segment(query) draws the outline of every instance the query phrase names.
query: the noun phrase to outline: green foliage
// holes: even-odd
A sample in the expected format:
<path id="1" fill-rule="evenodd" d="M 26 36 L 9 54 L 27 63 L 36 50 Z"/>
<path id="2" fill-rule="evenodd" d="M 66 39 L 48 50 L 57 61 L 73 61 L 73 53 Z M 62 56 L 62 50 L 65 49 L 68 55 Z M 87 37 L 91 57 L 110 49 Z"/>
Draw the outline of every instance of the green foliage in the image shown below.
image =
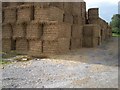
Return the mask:
<path id="1" fill-rule="evenodd" d="M 112 32 L 118 34 L 120 34 L 120 14 L 115 14 L 114 16 L 113 14 L 112 21 L 111 20 L 110 24 L 112 27 Z"/>
<path id="2" fill-rule="evenodd" d="M 120 28 L 116 27 L 114 28 L 112 28 L 112 33 L 115 33 L 120 34 Z"/>

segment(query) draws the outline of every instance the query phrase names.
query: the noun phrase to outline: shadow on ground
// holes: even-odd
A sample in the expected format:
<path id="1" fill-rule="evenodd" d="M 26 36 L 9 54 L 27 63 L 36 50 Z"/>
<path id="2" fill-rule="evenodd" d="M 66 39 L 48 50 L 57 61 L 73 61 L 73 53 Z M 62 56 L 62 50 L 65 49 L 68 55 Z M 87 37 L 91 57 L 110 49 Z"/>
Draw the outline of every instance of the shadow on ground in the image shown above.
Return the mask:
<path id="1" fill-rule="evenodd" d="M 50 58 L 57 59 L 67 60 L 78 61 L 85 63 L 94 64 L 98 64 L 110 66 L 118 66 L 118 38 L 116 37 L 112 37 L 111 39 L 103 42 L 102 45 L 99 46 L 95 48 L 82 48 L 77 50 L 73 50 L 73 51 L 63 55 L 58 55 L 50 57 Z"/>

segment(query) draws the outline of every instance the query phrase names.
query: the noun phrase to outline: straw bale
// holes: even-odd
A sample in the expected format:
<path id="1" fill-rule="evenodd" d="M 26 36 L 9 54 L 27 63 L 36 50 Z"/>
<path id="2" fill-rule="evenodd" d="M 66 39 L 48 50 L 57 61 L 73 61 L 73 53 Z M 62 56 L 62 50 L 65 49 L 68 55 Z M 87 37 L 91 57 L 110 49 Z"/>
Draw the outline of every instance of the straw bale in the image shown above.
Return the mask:
<path id="1" fill-rule="evenodd" d="M 82 47 L 82 38 L 71 38 L 71 43 L 70 48 L 71 50 L 76 49 L 78 49 Z"/>
<path id="2" fill-rule="evenodd" d="M 16 8 L 14 7 L 5 7 L 4 9 L 3 7 L 4 17 L 4 22 L 7 23 L 12 23 L 16 22 L 16 17 L 17 19 L 16 14 Z"/>
<path id="3" fill-rule="evenodd" d="M 99 24 L 99 20 L 97 18 L 95 19 L 89 19 L 88 22 L 90 24 Z"/>
<path id="4" fill-rule="evenodd" d="M 11 25 L 7 23 L 3 23 L 2 26 L 2 38 L 12 38 L 12 26 Z"/>
<path id="5" fill-rule="evenodd" d="M 81 11 L 82 13 L 81 14 L 82 18 L 86 18 L 86 2 L 81 2 L 81 8 L 82 6 Z"/>
<path id="6" fill-rule="evenodd" d="M 58 41 L 43 41 L 43 53 L 48 54 L 57 54 L 58 52 Z"/>
<path id="7" fill-rule="evenodd" d="M 50 2 L 34 2 L 34 6 L 38 8 L 49 8 L 50 6 Z M 51 1 L 51 3 L 52 3 L 52 2 Z"/>
<path id="8" fill-rule="evenodd" d="M 16 51 L 20 52 L 21 53 L 27 52 L 28 50 L 28 40 L 24 38 L 19 38 L 21 39 L 17 39 L 16 42 Z"/>
<path id="9" fill-rule="evenodd" d="M 103 42 L 105 39 L 105 30 L 103 29 L 101 29 L 101 36 Z"/>
<path id="10" fill-rule="evenodd" d="M 29 21 L 33 20 L 34 16 L 34 12 L 33 7 L 32 5 L 20 5 L 22 6 L 18 6 L 17 9 L 18 9 L 17 16 L 17 21 L 20 22 L 31 22 Z"/>
<path id="11" fill-rule="evenodd" d="M 39 38 L 38 40 L 29 40 L 29 51 L 34 51 L 43 53 L 42 52 L 42 42 Z"/>
<path id="12" fill-rule="evenodd" d="M 83 30 L 83 26 L 77 25 L 78 24 L 73 24 L 72 27 L 71 31 L 72 29 L 72 38 L 81 38 L 82 36 Z"/>
<path id="13" fill-rule="evenodd" d="M 2 2 L 2 7 L 8 7 L 9 6 L 9 2 Z"/>
<path id="14" fill-rule="evenodd" d="M 63 8 L 64 12 L 68 14 L 72 14 L 72 3 L 70 2 L 64 2 L 63 5 L 64 3 Z"/>
<path id="15" fill-rule="evenodd" d="M 35 21 L 31 21 L 27 26 L 26 33 L 26 38 L 29 39 L 40 39 L 42 35 L 43 31 L 43 29 L 41 28 L 43 28 L 41 24 L 39 22 Z"/>
<path id="16" fill-rule="evenodd" d="M 9 52 L 11 49 L 12 43 L 12 39 L 10 38 L 6 39 L 2 39 L 2 51 L 5 52 Z"/>
<path id="17" fill-rule="evenodd" d="M 63 22 L 63 12 L 64 14 L 63 10 L 60 9 L 56 7 L 45 8 L 41 8 L 35 7 L 35 12 L 34 16 L 35 20 L 42 21 L 40 22 L 52 21 L 56 21 Z"/>
<path id="18" fill-rule="evenodd" d="M 26 36 L 26 25 L 27 27 L 26 23 L 21 22 L 23 23 L 17 22 L 16 22 L 14 26 L 13 24 L 13 39 L 21 38 L 25 38 Z"/>
<path id="19" fill-rule="evenodd" d="M 82 2 L 72 2 L 72 6 L 79 8 L 83 7 L 82 6 Z"/>
<path id="20" fill-rule="evenodd" d="M 88 18 L 90 19 L 99 18 L 99 9 L 97 8 L 90 8 L 88 11 Z"/>
<path id="21" fill-rule="evenodd" d="M 64 22 L 68 23 L 73 24 L 73 16 L 69 14 L 64 14 L 63 18 L 63 22 Z"/>
<path id="22" fill-rule="evenodd" d="M 89 47 L 87 48 L 91 47 L 95 47 L 101 44 L 101 41 L 99 37 L 91 37 L 87 36 L 89 37 L 83 37 L 83 47 Z"/>
<path id="23" fill-rule="evenodd" d="M 69 51 L 70 45 L 70 38 L 59 38 L 58 41 L 58 52 L 61 53 L 65 53 Z"/>
<path id="24" fill-rule="evenodd" d="M 73 18 L 73 24 L 76 24 L 83 25 L 82 17 L 77 15 L 74 15 Z"/>
<path id="25" fill-rule="evenodd" d="M 43 29 L 43 40 L 55 40 L 59 38 L 70 38 L 71 36 L 71 25 L 67 23 L 46 23 Z"/>
<path id="26" fill-rule="evenodd" d="M 56 54 L 65 53 L 69 51 L 70 45 L 70 39 L 68 38 L 59 38 L 58 40 L 50 41 L 47 40 L 43 42 L 43 53 L 46 54 Z"/>
<path id="27" fill-rule="evenodd" d="M 75 15 L 82 16 L 82 13 L 81 8 L 74 6 L 72 8 L 72 15 Z"/>
<path id="28" fill-rule="evenodd" d="M 15 7 L 23 4 L 22 2 L 9 2 L 9 6 L 11 7 Z"/>
<path id="29" fill-rule="evenodd" d="M 50 6 L 53 6 L 63 10 L 64 8 L 64 2 L 52 2 L 51 1 Z"/>
<path id="30" fill-rule="evenodd" d="M 100 31 L 101 29 L 99 25 L 95 24 L 87 24 L 89 25 L 84 25 L 83 32 L 83 36 L 88 36 L 95 37 L 99 37 L 100 35 Z"/>
<path id="31" fill-rule="evenodd" d="M 34 5 L 34 2 L 24 2 L 21 4 L 26 5 Z"/>
<path id="32" fill-rule="evenodd" d="M 2 9 L 2 24 L 4 21 L 4 11 Z"/>

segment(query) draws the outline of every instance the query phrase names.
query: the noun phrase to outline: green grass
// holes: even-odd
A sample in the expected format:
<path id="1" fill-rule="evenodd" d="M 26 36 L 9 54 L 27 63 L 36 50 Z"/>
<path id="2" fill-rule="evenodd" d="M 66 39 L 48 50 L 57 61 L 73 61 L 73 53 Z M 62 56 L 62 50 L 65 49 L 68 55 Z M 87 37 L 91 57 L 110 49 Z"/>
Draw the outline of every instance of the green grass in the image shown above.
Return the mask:
<path id="1" fill-rule="evenodd" d="M 120 37 L 120 34 L 112 33 L 112 36 L 115 37 Z"/>
<path id="2" fill-rule="evenodd" d="M 22 55 L 20 54 L 19 53 L 15 51 L 12 51 L 7 53 L 2 52 L 2 58 L 6 58 L 5 59 L 17 56 L 18 55 Z"/>
<path id="3" fill-rule="evenodd" d="M 0 63 L 1 65 L 10 64 L 10 62 L 2 60 L 0 60 Z"/>

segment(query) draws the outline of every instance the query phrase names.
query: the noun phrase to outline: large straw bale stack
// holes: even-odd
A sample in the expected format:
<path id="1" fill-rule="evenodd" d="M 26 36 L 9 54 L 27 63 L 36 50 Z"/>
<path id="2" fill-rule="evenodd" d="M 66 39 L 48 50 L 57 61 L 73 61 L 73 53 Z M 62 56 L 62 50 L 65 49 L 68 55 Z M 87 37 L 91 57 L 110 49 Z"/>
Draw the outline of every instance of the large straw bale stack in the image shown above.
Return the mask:
<path id="1" fill-rule="evenodd" d="M 82 17 L 77 15 L 74 15 L 73 18 L 73 24 L 77 24 L 82 25 L 84 24 L 82 20 Z"/>
<path id="2" fill-rule="evenodd" d="M 101 44 L 101 38 L 104 38 L 102 37 L 101 36 L 102 32 L 100 26 L 96 24 L 87 24 L 89 25 L 85 25 L 83 31 L 83 47 L 95 47 Z"/>
<path id="3" fill-rule="evenodd" d="M 42 54 L 43 50 L 43 42 L 39 39 L 37 40 L 29 40 L 29 50 L 28 54 L 32 56 L 40 56 Z"/>
<path id="4" fill-rule="evenodd" d="M 63 8 L 63 9 L 65 13 L 70 14 L 72 13 L 72 3 L 70 2 L 64 2 L 63 5 L 64 3 Z"/>
<path id="5" fill-rule="evenodd" d="M 34 5 L 34 2 L 24 2 L 21 4 L 26 5 Z"/>
<path id="6" fill-rule="evenodd" d="M 59 38 L 58 41 L 58 53 L 65 53 L 69 51 L 70 45 L 70 38 Z"/>
<path id="7" fill-rule="evenodd" d="M 100 35 L 100 31 L 101 29 L 99 25 L 95 24 L 87 24 L 89 25 L 84 25 L 83 32 L 83 36 L 88 36 L 95 37 L 99 37 Z"/>
<path id="8" fill-rule="evenodd" d="M 78 49 L 82 47 L 82 38 L 71 38 L 71 43 L 70 48 L 71 50 L 76 49 Z"/>
<path id="9" fill-rule="evenodd" d="M 72 6 L 80 8 L 82 7 L 81 4 L 83 2 L 72 2 Z"/>
<path id="10" fill-rule="evenodd" d="M 29 22 L 34 19 L 34 14 L 33 5 L 21 5 L 17 7 L 18 11 L 17 12 L 17 21 L 20 22 Z"/>
<path id="11" fill-rule="evenodd" d="M 4 21 L 4 12 L 3 9 L 1 15 L 2 13 L 2 24 Z"/>
<path id="12" fill-rule="evenodd" d="M 42 35 L 43 31 L 42 28 L 44 27 L 37 21 L 30 21 L 32 22 L 28 23 L 26 31 L 26 38 L 29 39 L 40 39 Z"/>
<path id="13" fill-rule="evenodd" d="M 16 14 L 16 7 L 5 7 L 3 8 L 4 16 L 4 22 L 7 23 L 15 23 L 16 21 L 16 17 L 17 19 Z"/>
<path id="14" fill-rule="evenodd" d="M 95 47 L 99 45 L 101 45 L 101 37 L 93 37 L 93 47 Z"/>
<path id="15" fill-rule="evenodd" d="M 72 29 L 72 37 L 75 38 L 82 38 L 83 34 L 82 36 L 83 30 L 83 26 L 81 26 L 77 24 L 73 24 L 72 27 L 71 31 Z"/>
<path id="16" fill-rule="evenodd" d="M 24 4 L 22 2 L 9 2 L 9 7 L 14 7 Z"/>
<path id="17" fill-rule="evenodd" d="M 50 2 L 50 6 L 53 6 L 63 10 L 64 8 L 64 3 L 66 2 Z"/>
<path id="18" fill-rule="evenodd" d="M 81 2 L 81 14 L 82 18 L 86 18 L 86 2 Z"/>
<path id="19" fill-rule="evenodd" d="M 56 21 L 63 22 L 63 12 L 64 14 L 63 10 L 60 9 L 56 7 L 44 8 L 35 7 L 35 12 L 34 16 L 35 20 L 42 21 L 40 22 L 52 21 Z"/>
<path id="20" fill-rule="evenodd" d="M 24 54 L 28 52 L 28 40 L 24 38 L 19 38 L 21 39 L 17 39 L 16 42 L 16 51 L 20 52 L 18 53 Z"/>
<path id="21" fill-rule="evenodd" d="M 87 22 L 87 19 L 86 18 L 82 18 L 82 22 L 84 26 Z"/>
<path id="22" fill-rule="evenodd" d="M 77 15 L 81 16 L 82 15 L 81 8 L 79 8 L 73 5 L 72 8 L 72 15 Z"/>
<path id="23" fill-rule="evenodd" d="M 2 26 L 2 38 L 7 38 L 5 39 L 9 38 L 12 38 L 12 28 L 11 24 L 7 23 L 3 23 Z"/>
<path id="24" fill-rule="evenodd" d="M 43 53 L 46 54 L 58 54 L 58 42 L 56 41 L 43 41 Z"/>
<path id="25" fill-rule="evenodd" d="M 25 38 L 26 36 L 26 28 L 27 24 L 23 22 L 16 22 L 14 26 L 13 24 L 13 39 L 21 38 Z"/>
<path id="26" fill-rule="evenodd" d="M 6 38 L 8 39 L 2 39 L 2 51 L 5 52 L 9 52 L 12 48 L 12 39 L 10 38 Z"/>
<path id="27" fill-rule="evenodd" d="M 41 8 L 49 8 L 50 6 L 50 2 L 34 2 L 34 7 Z M 51 3 L 52 3 L 52 2 L 51 1 Z"/>
<path id="28" fill-rule="evenodd" d="M 71 36 L 71 25 L 67 23 L 63 23 L 53 22 L 49 22 L 45 24 L 43 30 L 43 40 L 57 40 L 59 38 L 70 38 Z"/>
<path id="29" fill-rule="evenodd" d="M 99 38 L 93 37 L 83 37 L 83 47 L 89 47 L 87 48 L 91 47 L 95 47 L 98 46 L 100 42 L 99 43 Z"/>
<path id="30" fill-rule="evenodd" d="M 49 41 L 47 40 L 43 42 L 43 53 L 46 54 L 56 54 L 65 53 L 69 51 L 70 43 L 70 39 L 66 38 L 60 38 L 58 39 L 53 41 Z"/>
<path id="31" fill-rule="evenodd" d="M 105 39 L 105 30 L 103 29 L 101 29 L 101 38 L 103 42 Z"/>
<path id="32" fill-rule="evenodd" d="M 2 7 L 8 7 L 9 6 L 9 2 L 2 2 Z"/>
<path id="33" fill-rule="evenodd" d="M 63 17 L 63 22 L 64 22 L 68 23 L 73 24 L 73 16 L 70 14 L 64 14 Z"/>
<path id="34" fill-rule="evenodd" d="M 88 18 L 91 19 L 98 19 L 99 17 L 99 9 L 97 8 L 90 8 L 88 11 Z"/>
<path id="35" fill-rule="evenodd" d="M 2 2 L 2 7 L 14 7 L 24 4 L 23 2 Z"/>
<path id="36" fill-rule="evenodd" d="M 88 23 L 91 24 L 99 24 L 99 19 L 88 19 Z"/>
<path id="37" fill-rule="evenodd" d="M 112 29 L 109 25 L 108 27 L 109 33 L 109 38 L 113 37 L 112 36 Z"/>

